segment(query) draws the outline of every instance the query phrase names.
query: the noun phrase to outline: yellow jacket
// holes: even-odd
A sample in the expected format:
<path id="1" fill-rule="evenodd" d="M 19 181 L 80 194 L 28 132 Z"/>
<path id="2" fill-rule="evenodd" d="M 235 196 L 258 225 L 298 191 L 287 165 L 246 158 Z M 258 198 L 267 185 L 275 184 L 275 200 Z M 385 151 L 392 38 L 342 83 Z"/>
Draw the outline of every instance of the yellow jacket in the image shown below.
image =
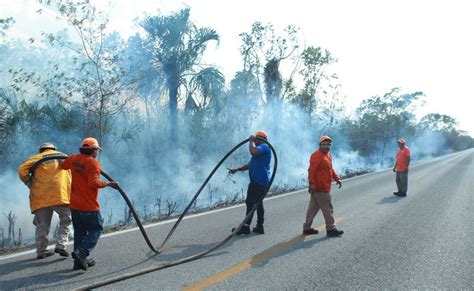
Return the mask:
<path id="1" fill-rule="evenodd" d="M 60 163 L 56 160 L 49 160 L 39 165 L 36 169 L 32 183 L 30 186 L 30 207 L 33 214 L 37 209 L 59 205 L 67 205 L 70 203 L 71 183 L 71 173 L 67 170 L 62 170 Z M 35 162 L 46 156 L 54 154 L 62 154 L 60 152 L 50 149 L 36 155 L 30 157 L 19 167 L 18 172 L 21 180 L 27 185 L 29 178 L 29 171 Z"/>

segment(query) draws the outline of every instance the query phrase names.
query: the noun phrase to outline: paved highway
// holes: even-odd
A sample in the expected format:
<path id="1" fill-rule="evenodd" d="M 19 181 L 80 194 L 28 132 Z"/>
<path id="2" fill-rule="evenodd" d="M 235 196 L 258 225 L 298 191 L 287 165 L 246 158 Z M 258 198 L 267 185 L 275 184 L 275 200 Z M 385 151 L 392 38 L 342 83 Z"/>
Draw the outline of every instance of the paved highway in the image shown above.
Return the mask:
<path id="1" fill-rule="evenodd" d="M 342 189 L 333 189 L 333 200 L 338 226 L 346 232 L 342 238 L 326 238 L 324 230 L 320 235 L 304 237 L 300 235 L 309 196 L 304 190 L 266 199 L 266 234 L 234 238 L 221 249 L 207 257 L 193 262 L 144 275 L 103 287 L 110 290 L 139 289 L 178 289 L 197 290 L 205 288 L 215 289 L 429 289 L 474 290 L 474 149 L 430 160 L 414 163 L 410 169 L 408 198 L 394 197 L 395 174 L 387 170 L 358 177 L 344 181 Z M 21 254 L 0 260 L 0 289 L 51 289 L 62 290 L 73 289 L 123 274 L 182 258 L 206 249 L 223 239 L 242 218 L 245 208 L 241 205 L 190 217 L 184 221 L 169 244 L 169 249 L 159 256 L 152 255 L 137 230 L 113 234 L 101 239 L 93 255 L 98 264 L 86 272 L 72 270 L 72 260 L 55 256 L 42 260 L 36 260 L 34 254 Z M 171 227 L 172 223 L 160 223 L 147 229 L 156 244 L 160 243 Z M 322 217 L 319 213 L 314 226 L 324 229 Z"/>

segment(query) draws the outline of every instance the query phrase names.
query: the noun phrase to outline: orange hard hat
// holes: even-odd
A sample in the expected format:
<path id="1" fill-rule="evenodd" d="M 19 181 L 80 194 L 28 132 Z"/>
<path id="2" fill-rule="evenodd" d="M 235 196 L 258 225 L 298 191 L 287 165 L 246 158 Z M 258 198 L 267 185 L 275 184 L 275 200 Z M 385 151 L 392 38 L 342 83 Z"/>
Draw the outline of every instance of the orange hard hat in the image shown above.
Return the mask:
<path id="1" fill-rule="evenodd" d="M 261 137 L 265 139 L 268 139 L 268 137 L 265 131 L 258 131 L 256 134 L 257 137 Z"/>
<path id="2" fill-rule="evenodd" d="M 86 138 L 82 141 L 82 145 L 81 148 L 92 148 L 102 150 L 102 149 L 99 145 L 97 140 L 95 138 L 89 137 L 87 138 Z"/>
<path id="3" fill-rule="evenodd" d="M 406 143 L 405 139 L 401 138 L 398 140 L 398 143 L 405 144 L 406 144 Z"/>
<path id="4" fill-rule="evenodd" d="M 332 142 L 332 139 L 328 136 L 322 136 L 320 139 L 320 143 L 325 142 Z"/>

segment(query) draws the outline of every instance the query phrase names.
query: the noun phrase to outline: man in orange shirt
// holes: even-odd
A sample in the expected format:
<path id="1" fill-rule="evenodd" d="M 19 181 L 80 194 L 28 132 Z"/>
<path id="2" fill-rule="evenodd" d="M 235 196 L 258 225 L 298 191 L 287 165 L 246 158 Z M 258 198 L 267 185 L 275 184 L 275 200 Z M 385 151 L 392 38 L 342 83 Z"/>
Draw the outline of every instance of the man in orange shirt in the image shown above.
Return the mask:
<path id="1" fill-rule="evenodd" d="M 100 174 L 100 163 L 95 159 L 100 148 L 96 139 L 91 138 L 84 139 L 80 148 L 80 154 L 73 155 L 66 159 L 62 164 L 62 168 L 66 170 L 71 170 L 72 176 L 70 207 L 72 216 L 74 232 L 74 250 L 71 254 L 74 259 L 74 270 L 82 269 L 86 271 L 88 266 L 93 266 L 95 262 L 87 258 L 96 245 L 99 239 L 103 229 L 103 219 L 100 213 L 100 206 L 98 200 L 98 192 L 99 188 L 110 187 L 117 188 L 118 184 L 115 182 L 104 182 L 99 180 Z"/>
<path id="2" fill-rule="evenodd" d="M 327 236 L 332 237 L 341 236 L 344 231 L 336 229 L 335 221 L 333 214 L 333 207 L 330 194 L 332 180 L 334 179 L 341 189 L 342 185 L 339 177 L 334 170 L 332 164 L 332 157 L 329 152 L 332 144 L 332 139 L 327 136 L 322 136 L 320 139 L 319 149 L 312 154 L 310 160 L 310 165 L 308 170 L 309 192 L 311 196 L 306 216 L 306 220 L 303 226 L 303 235 L 309 235 L 318 234 L 318 230 L 311 228 L 314 219 L 318 211 L 321 209 L 326 223 Z"/>
<path id="3" fill-rule="evenodd" d="M 408 171 L 411 158 L 410 156 L 411 154 L 409 149 L 406 145 L 406 141 L 402 137 L 397 141 L 399 148 L 396 155 L 396 162 L 392 171 L 396 172 L 396 182 L 398 190 L 397 192 L 394 192 L 394 195 L 401 197 L 406 197 L 407 193 L 408 183 Z"/>

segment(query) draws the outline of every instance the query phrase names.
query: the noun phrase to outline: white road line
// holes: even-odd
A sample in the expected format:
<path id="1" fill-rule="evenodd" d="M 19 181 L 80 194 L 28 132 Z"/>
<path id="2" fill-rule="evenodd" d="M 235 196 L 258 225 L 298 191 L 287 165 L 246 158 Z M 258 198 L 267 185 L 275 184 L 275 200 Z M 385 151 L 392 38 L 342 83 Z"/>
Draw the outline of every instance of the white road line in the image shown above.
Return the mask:
<path id="1" fill-rule="evenodd" d="M 245 203 L 240 204 L 236 205 L 219 209 L 212 210 L 205 212 L 190 215 L 183 218 L 185 220 L 203 216 L 212 214 L 217 213 L 228 210 L 245 206 Z M 37 251 L 34 249 L 31 250 L 23 251 L 7 255 L 0 256 L 0 261 L 35 253 Z M 101 238 L 105 238 L 118 235 L 135 231 L 139 229 L 138 227 L 134 227 L 129 229 L 108 233 L 101 236 Z M 273 196 L 266 198 L 265 201 L 281 198 L 299 193 L 307 190 L 301 189 L 287 193 Z M 367 176 L 388 171 L 391 171 L 391 167 L 374 172 L 368 173 L 361 175 L 352 177 L 344 180 L 345 182 Z M 149 228 L 176 222 L 177 218 L 145 225 L 144 228 Z M 434 161 L 454 155 L 460 153 L 455 153 L 449 155 L 428 160 L 424 160 L 415 162 L 414 164 L 423 164 L 427 162 Z M 67 245 L 72 245 L 73 243 L 71 240 Z M 49 248 L 54 247 L 54 245 L 50 245 Z"/>
<path id="2" fill-rule="evenodd" d="M 205 212 L 190 215 L 183 218 L 185 220 L 203 216 L 212 214 L 217 213 L 228 210 L 245 206 L 245 203 L 223 208 L 212 210 Z M 33 254 L 37 251 L 34 249 L 28 250 L 19 252 L 12 254 L 0 256 L 0 261 L 21 256 L 29 254 Z M 101 238 L 104 238 L 118 235 L 135 231 L 139 230 L 138 226 L 129 229 L 108 233 L 101 236 Z M 173 223 L 177 221 L 177 218 L 144 225 L 145 229 L 157 226 Z M 298 190 L 287 193 L 266 198 L 265 201 L 272 200 L 278 198 L 287 197 L 285 196 L 293 195 L 302 191 L 303 190 Z M 66 245 L 72 245 L 74 241 L 69 241 Z M 54 244 L 48 246 L 51 248 L 55 246 Z"/>

